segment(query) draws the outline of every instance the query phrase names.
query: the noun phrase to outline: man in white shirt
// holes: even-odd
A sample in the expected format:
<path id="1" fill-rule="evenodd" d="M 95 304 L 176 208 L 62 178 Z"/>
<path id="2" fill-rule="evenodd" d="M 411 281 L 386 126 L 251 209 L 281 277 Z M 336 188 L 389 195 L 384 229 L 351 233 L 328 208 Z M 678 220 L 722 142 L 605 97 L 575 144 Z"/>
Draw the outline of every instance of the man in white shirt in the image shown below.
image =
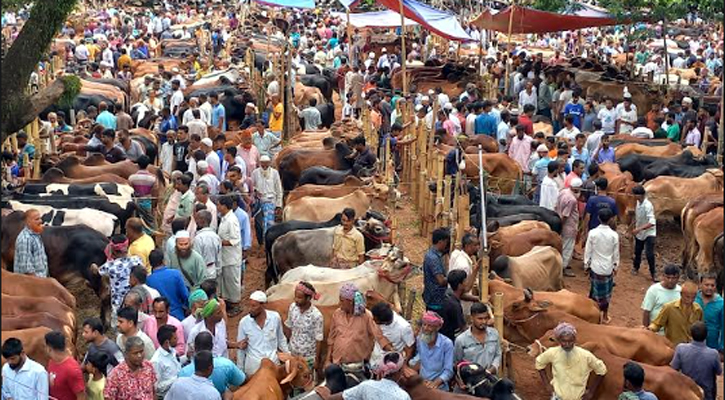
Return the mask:
<path id="1" fill-rule="evenodd" d="M 28 357 L 23 347 L 22 343 L 19 339 L 11 337 L 4 341 L 2 345 L 2 354 L 6 362 L 2 367 L 2 399 L 37 399 L 48 398 L 49 388 L 49 383 L 48 374 L 42 365 Z"/>
<path id="2" fill-rule="evenodd" d="M 211 115 L 213 106 L 211 104 L 208 100 L 208 96 L 205 94 L 199 94 L 199 100 L 200 104 L 199 108 L 201 112 L 201 117 L 202 121 L 211 121 Z"/>
<path id="3" fill-rule="evenodd" d="M 499 150 L 499 152 L 504 153 L 506 150 L 511 129 L 510 123 L 510 114 L 507 112 L 503 112 L 501 115 L 501 120 L 497 127 L 497 139 Z"/>
<path id="4" fill-rule="evenodd" d="M 209 137 L 201 139 L 201 149 L 206 155 L 205 161 L 208 163 L 208 167 L 212 169 L 214 175 L 220 180 L 221 174 L 221 161 L 217 153 L 213 149 L 213 142 Z"/>
<path id="5" fill-rule="evenodd" d="M 186 82 L 180 71 L 178 67 L 173 67 L 171 72 L 175 75 L 172 78 L 172 80 L 177 80 L 182 91 L 186 89 Z"/>
<path id="6" fill-rule="evenodd" d="M 175 347 L 178 341 L 177 336 L 184 333 L 178 332 L 175 326 L 171 325 L 164 325 L 159 327 L 157 334 L 159 345 L 150 361 L 152 363 L 156 377 L 155 388 L 157 396 L 164 396 L 168 391 L 177 378 L 178 374 L 181 369 L 181 364 L 178 360 Z"/>
<path id="7" fill-rule="evenodd" d="M 289 353 L 287 340 L 284 334 L 280 315 L 276 311 L 265 310 L 264 306 L 267 302 L 267 297 L 263 291 L 256 291 L 250 296 L 249 307 L 249 314 L 242 318 L 238 327 L 237 345 L 239 350 L 237 356 L 237 365 L 242 369 L 246 376 L 252 376 L 259 368 L 262 359 L 267 358 L 273 362 L 279 364 L 278 352 Z"/>
<path id="8" fill-rule="evenodd" d="M 84 41 L 81 41 L 75 49 L 75 55 L 77 62 L 82 64 L 87 62 L 90 55 L 90 53 Z"/>
<path id="9" fill-rule="evenodd" d="M 196 118 L 193 116 L 193 111 L 199 109 L 199 100 L 196 96 L 189 99 L 189 107 L 184 113 L 182 119 L 182 125 L 187 125 Z M 204 123 L 208 125 L 209 121 L 204 119 L 205 115 L 202 113 L 200 113 L 200 118 Z"/>
<path id="10" fill-rule="evenodd" d="M 466 117 L 465 124 L 465 134 L 470 137 L 473 137 L 475 134 L 475 122 L 477 115 L 474 106 L 474 102 L 467 105 L 469 113 Z M 422 110 L 423 108 L 423 105 L 416 106 L 416 111 L 418 111 L 418 107 L 421 107 Z"/>
<path id="11" fill-rule="evenodd" d="M 409 360 L 413 355 L 415 343 L 415 336 L 409 322 L 392 310 L 390 304 L 386 302 L 380 302 L 371 308 L 372 315 L 375 322 L 380 328 L 383 334 L 390 342 L 394 351 L 398 352 L 404 355 L 405 359 Z M 370 362 L 372 364 L 382 359 L 384 352 L 376 340 Z"/>
<path id="12" fill-rule="evenodd" d="M 523 110 L 526 104 L 531 104 L 536 108 L 538 104 L 537 94 L 532 81 L 527 81 L 525 85 L 525 89 L 519 93 L 519 97 L 518 101 L 520 110 Z"/>
<path id="13" fill-rule="evenodd" d="M 189 136 L 196 134 L 202 139 L 208 138 L 208 124 L 201 119 L 203 114 L 200 109 L 193 109 L 186 112 L 191 111 L 193 119 L 186 124 L 189 132 Z"/>
<path id="14" fill-rule="evenodd" d="M 623 134 L 628 134 L 632 132 L 636 126 L 637 118 L 637 113 L 631 101 L 631 97 L 625 97 L 623 102 L 623 106 L 621 109 L 617 108 L 617 129 L 618 133 Z"/>
<path id="15" fill-rule="evenodd" d="M 625 107 L 625 103 L 628 101 L 630 104 L 631 109 L 633 109 L 636 116 L 637 110 L 637 106 L 633 103 L 632 102 L 632 97 L 631 93 L 627 92 L 626 91 L 623 95 L 623 101 L 624 102 L 617 104 L 616 109 L 617 113 L 621 112 L 621 110 Z"/>
<path id="16" fill-rule="evenodd" d="M 179 111 L 180 107 L 184 100 L 184 96 L 182 91 L 180 87 L 180 82 L 177 80 L 172 80 L 171 85 L 173 92 L 170 101 L 170 107 L 172 115 L 177 115 Z"/>
<path id="17" fill-rule="evenodd" d="M 637 275 L 641 262 L 641 257 L 643 250 L 646 250 L 646 255 L 652 280 L 656 282 L 656 274 L 654 249 L 656 234 L 656 222 L 655 211 L 652 204 L 645 196 L 646 192 L 642 185 L 636 185 L 632 190 L 632 195 L 636 198 L 637 202 L 635 213 L 635 221 L 632 233 L 635 237 L 634 261 L 632 273 Z M 648 324 L 643 325 L 648 326 Z"/>
<path id="18" fill-rule="evenodd" d="M 281 209 L 283 193 L 281 182 L 278 171 L 271 167 L 271 161 L 270 157 L 265 155 L 260 157 L 260 166 L 252 172 L 252 180 L 255 193 L 261 204 L 261 212 L 257 213 L 255 220 L 255 226 L 257 230 L 258 237 L 263 237 L 269 227 L 274 223 L 276 210 Z"/>
<path id="19" fill-rule="evenodd" d="M 214 174 L 210 173 L 208 168 L 209 166 L 207 162 L 202 160 L 196 164 L 197 172 L 199 177 L 197 180 L 197 185 L 203 184 L 207 186 L 211 195 L 214 196 L 218 195 L 220 182 Z"/>
<path id="20" fill-rule="evenodd" d="M 220 293 L 222 298 L 227 302 L 230 309 L 229 315 L 232 316 L 240 312 L 239 304 L 241 300 L 242 282 L 242 272 L 243 258 L 241 229 L 238 218 L 234 213 L 234 200 L 229 196 L 225 196 L 218 199 L 218 209 L 222 217 L 219 226 L 218 233 L 222 246 L 220 256 L 221 271 L 218 279 L 220 283 Z"/>
<path id="21" fill-rule="evenodd" d="M 555 160 L 550 162 L 547 167 L 547 176 L 542 180 L 541 188 L 539 206 L 546 208 L 553 211 L 555 210 L 559 192 L 559 188 L 558 185 L 554 179 L 558 173 L 559 165 L 558 161 Z"/>
<path id="22" fill-rule="evenodd" d="M 619 244 L 619 234 L 610 227 L 609 222 L 614 213 L 608 208 L 601 208 L 598 215 L 601 224 L 589 232 L 585 247 L 584 262 L 585 268 L 590 270 L 590 296 L 600 307 L 600 323 L 607 324 L 611 321 L 608 315 L 608 309 L 611 299 L 613 285 L 620 259 Z"/>
<path id="23" fill-rule="evenodd" d="M 678 53 L 676 58 L 672 61 L 672 66 L 673 68 L 684 69 L 686 66 L 686 60 L 683 56 L 685 55 L 681 52 L 679 53 Z"/>
<path id="24" fill-rule="evenodd" d="M 564 126 L 555 136 L 559 138 L 565 138 L 568 142 L 573 143 L 577 134 L 581 133 L 579 129 L 574 125 L 574 118 L 571 114 L 564 117 Z"/>
<path id="25" fill-rule="evenodd" d="M 612 99 L 607 98 L 605 102 L 605 107 L 600 110 L 597 117 L 600 122 L 602 126 L 601 128 L 604 133 L 614 133 L 617 118 L 617 114 L 614 108 Z"/>

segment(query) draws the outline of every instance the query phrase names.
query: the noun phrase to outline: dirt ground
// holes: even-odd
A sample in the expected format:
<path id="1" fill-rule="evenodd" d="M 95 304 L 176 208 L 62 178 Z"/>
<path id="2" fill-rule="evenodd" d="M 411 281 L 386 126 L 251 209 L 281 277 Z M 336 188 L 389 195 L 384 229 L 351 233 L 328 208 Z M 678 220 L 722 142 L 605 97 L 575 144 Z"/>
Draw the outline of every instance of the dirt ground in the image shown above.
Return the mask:
<path id="1" fill-rule="evenodd" d="M 620 272 L 617 277 L 610 312 L 613 325 L 632 327 L 641 326 L 641 314 L 640 305 L 647 289 L 651 284 L 645 260 L 639 275 L 633 277 L 630 273 L 632 262 L 633 240 L 622 235 L 624 231 L 620 227 L 621 253 L 621 263 Z M 429 245 L 429 239 L 418 236 L 419 216 L 411 206 L 409 199 L 405 195 L 399 203 L 396 212 L 398 227 L 396 234 L 397 244 L 414 264 L 422 265 L 424 255 Z M 521 350 L 512 350 L 510 369 L 520 397 L 525 400 L 549 400 L 548 396 L 542 392 L 539 377 L 533 367 L 534 360 Z M 237 334 L 237 327 L 242 315 L 246 314 L 247 299 L 254 290 L 264 290 L 265 259 L 263 251 L 256 247 L 256 242 L 249 256 L 247 268 L 244 275 L 243 300 L 243 313 L 239 316 L 228 320 L 228 337 L 233 340 Z M 682 246 L 682 237 L 679 224 L 673 221 L 659 221 L 658 226 L 658 236 L 656 246 L 656 262 L 659 272 L 666 263 L 679 263 Z M 70 289 L 79 301 L 77 313 L 78 326 L 85 318 L 98 314 L 98 299 L 92 291 L 85 286 L 79 285 Z M 415 291 L 415 298 L 411 320 L 417 319 L 425 308 L 421 298 L 423 283 L 422 274 L 410 276 L 405 283 L 407 298 Z M 587 296 L 589 289 L 589 284 L 581 266 L 581 261 L 573 260 L 573 266 L 577 276 L 573 278 L 565 278 L 565 285 L 567 289 Z M 80 335 L 82 327 L 78 327 L 77 353 L 84 354 L 86 346 Z M 718 399 L 722 400 L 722 379 L 718 380 L 719 394 Z"/>

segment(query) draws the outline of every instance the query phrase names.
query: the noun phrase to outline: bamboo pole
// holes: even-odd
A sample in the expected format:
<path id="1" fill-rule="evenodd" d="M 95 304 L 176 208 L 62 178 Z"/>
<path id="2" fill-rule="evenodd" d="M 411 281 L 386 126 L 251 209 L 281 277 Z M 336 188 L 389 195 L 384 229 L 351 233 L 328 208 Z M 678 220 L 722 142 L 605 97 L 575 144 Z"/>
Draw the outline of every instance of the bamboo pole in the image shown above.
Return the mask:
<path id="1" fill-rule="evenodd" d="M 496 292 L 493 297 L 492 304 L 493 302 L 494 316 L 494 324 L 496 329 L 499 333 L 500 336 L 503 340 L 504 334 L 503 316 L 504 294 L 501 292 Z M 498 373 L 499 377 L 503 377 L 504 372 L 504 368 L 499 368 Z"/>
<path id="2" fill-rule="evenodd" d="M 351 68 L 352 67 L 353 55 L 353 37 L 352 33 L 353 31 L 350 19 L 350 11 L 349 7 L 346 7 L 347 26 L 348 46 L 348 57 L 349 61 L 348 64 Z M 346 99 L 342 99 L 343 101 Z"/>
<path id="3" fill-rule="evenodd" d="M 407 71 L 406 62 L 407 56 L 405 36 L 405 18 L 404 11 L 403 0 L 399 0 L 400 13 L 401 19 L 401 63 L 403 83 L 403 95 L 406 95 L 408 92 Z"/>
<path id="4" fill-rule="evenodd" d="M 511 11 L 509 16 L 508 29 L 507 45 L 506 50 L 507 56 L 507 60 L 505 68 L 505 82 L 504 93 L 508 95 L 509 84 L 509 80 L 511 65 L 513 61 L 511 57 L 512 28 L 514 12 L 515 0 L 511 6 Z"/>

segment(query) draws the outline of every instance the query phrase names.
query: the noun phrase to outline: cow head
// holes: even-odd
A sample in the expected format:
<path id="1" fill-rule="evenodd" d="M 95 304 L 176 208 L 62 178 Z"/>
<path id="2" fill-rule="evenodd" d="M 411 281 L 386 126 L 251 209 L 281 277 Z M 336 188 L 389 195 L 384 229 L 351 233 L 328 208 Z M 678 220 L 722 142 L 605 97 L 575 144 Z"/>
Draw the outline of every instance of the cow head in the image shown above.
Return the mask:
<path id="1" fill-rule="evenodd" d="M 404 255 L 401 249 L 389 245 L 385 245 L 380 249 L 380 254 L 385 256 L 378 274 L 385 279 L 393 283 L 399 283 L 405 280 L 412 269 L 412 265 Z"/>
<path id="2" fill-rule="evenodd" d="M 369 239 L 377 243 L 381 243 L 387 240 L 389 240 L 391 231 L 389 227 L 385 225 L 385 223 L 377 219 L 373 218 L 368 219 L 359 221 L 361 226 L 359 228 L 363 235 Z"/>
<path id="3" fill-rule="evenodd" d="M 290 384 L 294 388 L 305 388 L 305 390 L 309 390 L 314 383 L 312 378 L 312 374 L 309 367 L 306 362 L 302 357 L 292 355 L 287 353 L 278 353 L 279 360 L 283 363 L 284 373 L 281 375 L 278 374 L 278 378 L 282 377 L 279 383 L 282 385 Z"/>

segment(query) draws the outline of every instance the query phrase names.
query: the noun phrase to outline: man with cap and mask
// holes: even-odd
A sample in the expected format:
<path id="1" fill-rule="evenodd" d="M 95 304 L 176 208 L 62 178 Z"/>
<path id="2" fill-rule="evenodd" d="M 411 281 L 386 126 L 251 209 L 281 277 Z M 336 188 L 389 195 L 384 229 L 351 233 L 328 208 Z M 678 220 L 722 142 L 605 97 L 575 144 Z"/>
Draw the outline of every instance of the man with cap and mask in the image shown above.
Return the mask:
<path id="1" fill-rule="evenodd" d="M 183 230 L 176 233 L 176 244 L 173 251 L 166 254 L 165 259 L 168 267 L 179 270 L 182 274 L 186 287 L 191 290 L 198 288 L 201 283 L 205 278 L 206 270 L 206 264 L 203 258 L 199 253 L 192 249 L 192 242 L 188 231 Z"/>
<path id="2" fill-rule="evenodd" d="M 328 349 L 327 364 L 337 364 L 346 372 L 362 376 L 365 363 L 369 361 L 376 341 L 386 351 L 392 350 L 392 345 L 375 322 L 373 316 L 365 307 L 365 300 L 364 296 L 353 283 L 346 283 L 341 286 L 339 296 L 340 300 L 339 307 L 333 314 L 327 339 Z"/>
<path id="3" fill-rule="evenodd" d="M 215 357 L 229 357 L 228 353 L 226 324 L 223 317 L 222 309 L 218 300 L 210 298 L 202 308 L 198 309 L 195 314 L 198 321 L 190 331 L 187 342 L 187 354 L 194 351 L 194 343 L 197 335 L 203 332 L 209 332 L 213 337 L 213 345 L 212 352 Z"/>
<path id="4" fill-rule="evenodd" d="M 562 321 L 554 330 L 554 336 L 560 345 L 549 348 L 536 357 L 535 366 L 539 373 L 547 394 L 552 393 L 552 400 L 576 400 L 580 399 L 591 400 L 594 396 L 607 371 L 606 365 L 589 351 L 576 345 L 577 329 L 572 325 Z M 591 387 L 587 387 L 591 371 L 596 374 Z M 552 378 L 549 379 L 546 368 L 551 364 Z"/>
<path id="5" fill-rule="evenodd" d="M 277 210 L 281 210 L 282 204 L 283 191 L 280 178 L 278 171 L 271 167 L 271 158 L 265 155 L 260 157 L 260 166 L 252 172 L 252 182 L 261 212 L 259 212 L 255 218 L 255 225 L 258 238 L 263 238 L 268 228 L 274 224 L 276 214 Z"/>
<path id="6" fill-rule="evenodd" d="M 562 220 L 562 230 L 561 234 L 563 242 L 562 256 L 563 260 L 564 276 L 574 276 L 572 269 L 568 266 L 572 256 L 577 236 L 579 220 L 580 219 L 578 201 L 580 194 L 581 187 L 583 183 L 580 178 L 575 178 L 571 180 L 571 186 L 560 191 L 556 203 L 555 210 Z"/>
<path id="7" fill-rule="evenodd" d="M 123 299 L 130 289 L 130 285 L 129 280 L 132 269 L 137 265 L 143 265 L 141 258 L 137 256 L 128 256 L 129 239 L 125 235 L 121 234 L 112 237 L 104 252 L 108 261 L 99 267 L 94 262 L 90 267 L 92 275 L 108 276 L 110 281 L 111 299 L 111 326 L 115 329 L 117 321 L 116 315 L 123 303 Z"/>
<path id="8" fill-rule="evenodd" d="M 237 364 L 247 376 L 251 376 L 259 369 L 262 359 L 267 358 L 279 365 L 277 352 L 290 353 L 287 340 L 284 334 L 280 315 L 275 311 L 265 310 L 264 306 L 267 302 L 267 295 L 261 291 L 256 291 L 250 295 L 249 308 L 249 314 L 242 318 L 238 328 L 237 345 L 240 350 L 237 356 Z"/>
<path id="9" fill-rule="evenodd" d="M 598 213 L 600 224 L 589 232 L 585 246 L 584 263 L 585 269 L 589 269 L 590 281 L 590 298 L 597 302 L 601 312 L 600 323 L 606 324 L 610 322 L 608 310 L 612 294 L 614 280 L 620 260 L 619 243 L 619 237 L 616 231 L 612 229 L 609 223 L 614 214 L 609 208 L 601 208 Z"/>

